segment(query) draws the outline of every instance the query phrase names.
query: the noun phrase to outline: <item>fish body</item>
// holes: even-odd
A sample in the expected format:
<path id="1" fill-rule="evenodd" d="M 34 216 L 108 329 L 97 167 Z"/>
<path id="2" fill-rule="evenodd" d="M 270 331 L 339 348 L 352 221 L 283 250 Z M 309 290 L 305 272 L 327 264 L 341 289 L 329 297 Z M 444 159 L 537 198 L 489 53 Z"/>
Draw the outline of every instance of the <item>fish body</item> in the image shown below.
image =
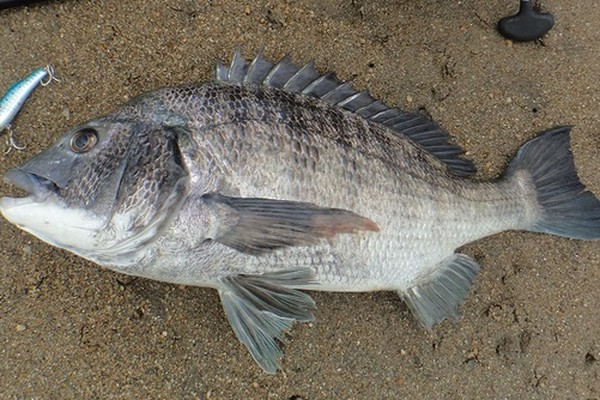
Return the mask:
<path id="1" fill-rule="evenodd" d="M 207 193 L 217 193 L 232 197 L 281 199 L 312 203 L 323 207 L 350 210 L 375 222 L 378 228 L 351 235 L 343 235 L 309 246 L 291 246 L 260 256 L 216 244 L 212 273 L 204 266 L 194 266 L 202 257 L 194 254 L 198 244 L 194 242 L 182 252 L 178 247 L 182 237 L 205 238 L 212 228 L 207 224 L 189 224 L 196 219 L 197 201 L 184 203 L 177 219 L 171 226 L 172 231 L 155 244 L 156 251 L 174 246 L 177 250 L 163 258 L 165 270 L 173 271 L 172 257 L 182 254 L 181 266 L 186 269 L 173 276 L 173 283 L 196 284 L 203 279 L 214 280 L 233 273 L 253 273 L 273 271 L 294 267 L 311 267 L 316 275 L 314 289 L 345 291 L 365 291 L 398 288 L 407 289 L 424 268 L 431 268 L 461 245 L 502 230 L 520 228 L 530 205 L 504 185 L 472 183 L 453 176 L 439 160 L 423 152 L 408 141 L 398 141 L 387 129 L 377 124 L 364 124 L 363 118 L 327 105 L 319 104 L 318 100 L 259 86 L 244 87 L 227 83 L 215 83 L 198 87 L 185 87 L 175 90 L 195 98 L 207 98 L 211 92 L 218 93 L 214 103 L 224 105 L 209 115 L 201 102 L 179 107 L 179 100 L 166 107 L 187 121 L 190 132 L 203 132 L 208 128 L 211 133 L 192 135 L 189 148 L 182 152 L 185 166 L 194 166 L 189 176 L 205 178 L 190 182 L 190 197 L 195 199 Z M 155 269 L 157 262 L 154 253 L 146 253 L 134 262 L 126 261 L 122 272 L 130 272 L 128 268 Z M 240 106 L 229 106 L 231 98 L 249 99 L 243 122 L 220 122 L 237 120 Z M 152 102 L 164 103 L 171 95 L 183 99 L 171 89 L 151 93 Z M 438 223 L 439 219 L 469 221 L 474 214 L 480 216 L 476 224 L 468 223 L 448 229 L 448 225 Z M 380 143 L 365 143 L 359 138 L 380 135 Z M 498 202 L 510 212 L 499 216 L 497 210 Z M 486 197 L 497 199 L 495 204 L 480 201 Z M 418 159 L 423 156 L 431 163 L 425 166 Z M 339 131 L 348 135 L 344 138 L 334 137 Z M 164 280 L 162 268 L 158 279 Z M 337 125 L 326 125 L 335 120 Z M 322 117 L 315 121 L 314 114 Z"/>
<path id="2" fill-rule="evenodd" d="M 71 129 L 53 147 L 5 174 L 6 179 L 29 193 L 28 197 L 0 199 L 0 210 L 8 220 L 45 241 L 119 272 L 174 283 L 217 288 L 229 320 L 236 334 L 265 372 L 276 373 L 282 354 L 276 340 L 293 322 L 313 320 L 314 301 L 301 289 L 339 291 L 395 290 L 407 303 L 421 324 L 428 327 L 446 318 L 459 318 L 458 307 L 465 299 L 479 267 L 475 260 L 454 250 L 463 244 L 505 230 L 527 230 L 583 239 L 600 239 L 600 202 L 578 181 L 569 147 L 569 127 L 553 128 L 524 145 L 501 178 L 491 182 L 476 182 L 468 177 L 475 170 L 471 162 L 460 157 L 462 150 L 449 142 L 445 131 L 423 115 L 396 110 L 328 74 L 318 75 L 311 62 L 301 68 L 286 58 L 273 65 L 260 55 L 249 63 L 237 51 L 230 66 L 218 65 L 215 81 L 205 84 L 160 89 L 140 96 L 110 114 Z"/>

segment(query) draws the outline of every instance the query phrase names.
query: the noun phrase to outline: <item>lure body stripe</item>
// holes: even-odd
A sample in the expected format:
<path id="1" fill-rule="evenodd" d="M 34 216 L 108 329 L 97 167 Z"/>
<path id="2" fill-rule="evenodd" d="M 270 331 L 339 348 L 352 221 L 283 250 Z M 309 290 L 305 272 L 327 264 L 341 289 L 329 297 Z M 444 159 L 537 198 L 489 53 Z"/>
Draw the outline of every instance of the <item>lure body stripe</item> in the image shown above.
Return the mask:
<path id="1" fill-rule="evenodd" d="M 13 84 L 0 101 L 0 132 L 6 128 L 14 118 L 21 108 L 31 93 L 40 82 L 50 74 L 50 69 L 48 67 L 37 69 L 25 78 Z"/>

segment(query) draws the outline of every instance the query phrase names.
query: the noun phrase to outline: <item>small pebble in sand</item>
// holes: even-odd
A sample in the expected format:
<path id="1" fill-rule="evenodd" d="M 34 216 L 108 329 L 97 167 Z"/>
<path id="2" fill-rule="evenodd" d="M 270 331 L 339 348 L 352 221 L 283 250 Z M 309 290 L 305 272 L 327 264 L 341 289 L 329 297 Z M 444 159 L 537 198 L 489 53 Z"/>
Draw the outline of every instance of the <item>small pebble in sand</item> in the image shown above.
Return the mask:
<path id="1" fill-rule="evenodd" d="M 23 256 L 26 257 L 27 257 L 31 256 L 32 252 L 32 245 L 30 244 L 28 244 L 23 247 Z"/>
<path id="2" fill-rule="evenodd" d="M 21 324 L 17 324 L 16 326 L 16 330 L 17 332 L 21 332 L 25 330 L 26 328 L 26 326 Z"/>

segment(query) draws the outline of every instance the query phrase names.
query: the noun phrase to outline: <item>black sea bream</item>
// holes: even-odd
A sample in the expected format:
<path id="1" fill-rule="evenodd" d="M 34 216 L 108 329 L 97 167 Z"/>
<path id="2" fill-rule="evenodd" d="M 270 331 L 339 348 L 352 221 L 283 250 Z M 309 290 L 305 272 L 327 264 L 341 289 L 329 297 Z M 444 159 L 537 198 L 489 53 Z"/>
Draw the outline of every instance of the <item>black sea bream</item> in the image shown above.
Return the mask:
<path id="1" fill-rule="evenodd" d="M 230 66 L 217 65 L 215 80 L 206 84 L 164 88 L 137 97 L 111 113 L 71 129 L 54 146 L 4 175 L 8 181 L 30 193 L 25 198 L 2 198 L 0 208 L 5 219 L 47 242 L 122 273 L 180 284 L 217 288 L 226 314 L 236 334 L 265 372 L 275 373 L 283 355 L 277 340 L 296 321 L 312 321 L 314 304 L 310 296 L 298 289 L 334 291 L 396 291 L 426 328 L 446 318 L 456 318 L 480 266 L 469 256 L 455 253 L 455 249 L 474 240 L 506 230 L 526 230 L 582 239 L 600 239 L 600 202 L 578 181 L 569 144 L 569 127 L 555 127 L 523 145 L 501 179 L 481 183 L 468 178 L 474 171 L 473 163 L 459 157 L 463 150 L 449 143 L 447 132 L 423 115 L 392 108 L 338 80 L 333 74 L 318 75 L 312 63 L 299 68 L 286 57 L 275 65 L 259 56 L 249 63 L 237 51 Z"/>

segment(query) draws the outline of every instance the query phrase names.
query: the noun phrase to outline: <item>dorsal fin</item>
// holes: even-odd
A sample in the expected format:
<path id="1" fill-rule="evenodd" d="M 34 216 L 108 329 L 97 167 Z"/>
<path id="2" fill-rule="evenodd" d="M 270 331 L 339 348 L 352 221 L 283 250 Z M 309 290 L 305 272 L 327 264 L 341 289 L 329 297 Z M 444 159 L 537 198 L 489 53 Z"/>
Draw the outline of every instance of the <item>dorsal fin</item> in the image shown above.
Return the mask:
<path id="1" fill-rule="evenodd" d="M 264 58 L 262 51 L 249 64 L 238 47 L 229 66 L 218 63 L 215 70 L 215 79 L 219 81 L 242 84 L 256 84 L 274 87 L 290 92 L 302 94 L 318 98 L 327 103 L 346 110 L 383 125 L 400 135 L 410 139 L 445 163 L 451 172 L 460 176 L 472 175 L 476 169 L 471 161 L 458 157 L 464 153 L 463 149 L 449 142 L 450 134 L 424 114 L 412 112 L 406 112 L 396 108 L 391 108 L 381 101 L 374 98 L 366 91 L 356 91 L 349 82 L 340 81 L 333 72 L 320 74 L 316 71 L 313 60 L 301 67 L 293 63 L 288 55 L 274 64 Z"/>

